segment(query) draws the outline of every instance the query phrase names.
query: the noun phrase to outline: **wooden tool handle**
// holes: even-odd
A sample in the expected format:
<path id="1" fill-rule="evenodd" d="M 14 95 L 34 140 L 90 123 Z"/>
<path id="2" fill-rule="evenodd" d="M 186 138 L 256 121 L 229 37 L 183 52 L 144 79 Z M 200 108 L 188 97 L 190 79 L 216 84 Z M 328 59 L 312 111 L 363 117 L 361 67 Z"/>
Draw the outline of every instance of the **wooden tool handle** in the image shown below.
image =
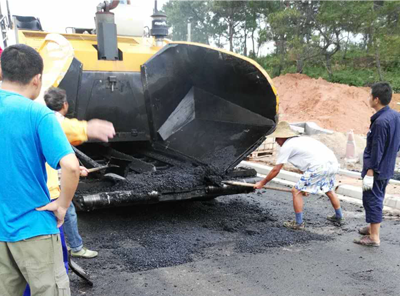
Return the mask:
<path id="1" fill-rule="evenodd" d="M 231 185 L 240 186 L 251 187 L 255 188 L 254 187 L 255 184 L 241 182 L 235 181 L 223 181 L 223 183 Z M 274 187 L 268 186 L 263 186 L 264 189 L 268 189 L 273 190 L 285 192 L 291 192 L 291 189 L 283 188 Z"/>
<path id="2" fill-rule="evenodd" d="M 106 166 L 102 166 L 94 168 L 87 169 L 88 173 L 96 172 L 97 171 L 108 168 L 109 167 L 107 164 Z"/>

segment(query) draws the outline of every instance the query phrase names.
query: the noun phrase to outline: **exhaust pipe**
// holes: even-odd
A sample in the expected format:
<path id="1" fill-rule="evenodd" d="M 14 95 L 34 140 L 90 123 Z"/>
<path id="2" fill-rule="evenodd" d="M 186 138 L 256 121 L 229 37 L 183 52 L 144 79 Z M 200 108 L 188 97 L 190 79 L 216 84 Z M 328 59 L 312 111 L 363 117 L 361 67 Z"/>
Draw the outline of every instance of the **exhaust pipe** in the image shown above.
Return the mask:
<path id="1" fill-rule="evenodd" d="M 110 3 L 107 1 L 101 3 L 97 6 L 97 10 L 95 18 L 96 20 L 97 48 L 98 52 L 98 60 L 119 60 L 118 46 L 117 41 L 117 31 L 114 14 L 109 11 L 117 7 L 120 1 L 119 0 L 115 0 Z"/>
<path id="2" fill-rule="evenodd" d="M 155 0 L 155 5 L 152 17 L 152 21 L 151 36 L 155 36 L 156 46 L 161 48 L 164 44 L 163 43 L 164 38 L 169 35 L 168 34 L 168 28 L 166 20 L 167 18 L 166 14 L 163 13 L 158 11 L 157 6 L 157 0 Z"/>
<path id="3" fill-rule="evenodd" d="M 254 188 L 234 186 L 223 184 L 220 186 L 209 186 L 189 191 L 179 192 L 170 192 L 162 193 L 155 191 L 144 194 L 137 194 L 137 192 L 131 191 L 125 191 L 105 192 L 88 195 L 76 195 L 74 198 L 74 202 L 79 211 L 92 211 L 98 209 L 116 207 L 130 206 L 138 204 L 149 204 L 168 201 L 189 200 L 197 200 L 208 199 L 220 196 L 253 192 Z"/>

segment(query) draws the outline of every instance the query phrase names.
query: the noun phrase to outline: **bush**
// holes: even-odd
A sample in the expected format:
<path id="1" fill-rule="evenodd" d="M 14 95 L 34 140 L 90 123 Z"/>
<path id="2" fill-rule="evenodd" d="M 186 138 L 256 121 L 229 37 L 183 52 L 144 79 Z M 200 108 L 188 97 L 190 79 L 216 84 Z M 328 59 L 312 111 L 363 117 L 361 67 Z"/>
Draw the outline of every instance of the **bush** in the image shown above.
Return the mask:
<path id="1" fill-rule="evenodd" d="M 316 60 L 306 63 L 302 73 L 314 78 L 322 78 L 328 81 L 360 87 L 371 85 L 379 80 L 379 76 L 375 64 L 373 56 L 358 48 L 355 47 L 348 50 L 344 58 L 343 52 L 339 51 L 332 59 L 333 78 L 329 79 L 327 71 L 321 61 Z M 398 67 L 399 62 L 398 57 L 396 60 L 388 61 L 382 61 L 382 68 L 384 80 L 389 82 L 395 92 L 400 93 L 400 67 Z M 279 74 L 280 57 L 275 54 L 255 59 L 268 73 L 273 78 Z M 289 73 L 296 73 L 296 67 L 295 62 L 285 60 L 281 70 L 280 76 Z"/>

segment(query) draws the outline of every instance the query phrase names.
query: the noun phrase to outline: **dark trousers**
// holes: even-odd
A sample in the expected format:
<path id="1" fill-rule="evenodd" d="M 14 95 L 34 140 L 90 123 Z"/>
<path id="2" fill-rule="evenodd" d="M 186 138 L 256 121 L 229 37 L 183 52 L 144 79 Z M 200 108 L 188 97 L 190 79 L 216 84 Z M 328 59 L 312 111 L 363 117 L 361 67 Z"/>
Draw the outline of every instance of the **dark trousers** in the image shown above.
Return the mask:
<path id="1" fill-rule="evenodd" d="M 381 223 L 383 214 L 383 203 L 385 195 L 385 191 L 389 180 L 377 180 L 377 178 L 374 178 L 374 182 L 372 190 L 363 191 L 363 204 L 366 214 L 366 223 Z"/>

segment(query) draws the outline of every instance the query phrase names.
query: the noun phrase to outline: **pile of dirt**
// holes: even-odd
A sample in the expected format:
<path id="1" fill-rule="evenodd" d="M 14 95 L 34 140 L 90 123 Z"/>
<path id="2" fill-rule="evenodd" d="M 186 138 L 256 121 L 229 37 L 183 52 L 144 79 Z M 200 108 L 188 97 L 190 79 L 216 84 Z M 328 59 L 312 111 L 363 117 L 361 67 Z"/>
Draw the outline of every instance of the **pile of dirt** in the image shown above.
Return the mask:
<path id="1" fill-rule="evenodd" d="M 368 103 L 369 95 L 369 89 L 327 82 L 321 78 L 314 79 L 302 74 L 287 74 L 273 79 L 274 84 L 277 89 L 280 100 L 280 120 L 285 120 L 290 122 L 309 121 L 315 122 L 320 126 L 324 128 L 339 132 L 346 132 L 353 128 L 355 133 L 364 135 L 367 133 L 373 112 Z"/>
<path id="2" fill-rule="evenodd" d="M 400 112 L 400 95 L 398 92 L 397 94 L 393 94 L 392 100 L 390 104 L 390 107 L 395 110 L 399 112 Z"/>
<path id="3" fill-rule="evenodd" d="M 297 122 L 311 121 L 316 123 L 323 128 L 335 131 L 332 135 L 321 134 L 311 136 L 320 141 L 333 150 L 343 168 L 349 166 L 344 162 L 347 142 L 347 132 L 352 129 L 355 134 L 356 148 L 356 152 L 360 159 L 366 144 L 365 137 L 369 129 L 370 122 L 370 118 L 374 113 L 373 109 L 369 107 L 370 87 L 355 87 L 342 84 L 331 83 L 321 78 L 315 79 L 302 74 L 287 74 L 273 79 L 274 84 L 277 89 L 280 100 L 280 120 L 285 120 L 292 123 Z M 394 94 L 390 103 L 390 107 L 400 112 L 400 94 Z M 360 170 L 362 165 L 359 162 L 348 169 Z M 264 162 L 274 162 L 274 158 L 270 156 L 270 159 L 264 159 Z"/>

